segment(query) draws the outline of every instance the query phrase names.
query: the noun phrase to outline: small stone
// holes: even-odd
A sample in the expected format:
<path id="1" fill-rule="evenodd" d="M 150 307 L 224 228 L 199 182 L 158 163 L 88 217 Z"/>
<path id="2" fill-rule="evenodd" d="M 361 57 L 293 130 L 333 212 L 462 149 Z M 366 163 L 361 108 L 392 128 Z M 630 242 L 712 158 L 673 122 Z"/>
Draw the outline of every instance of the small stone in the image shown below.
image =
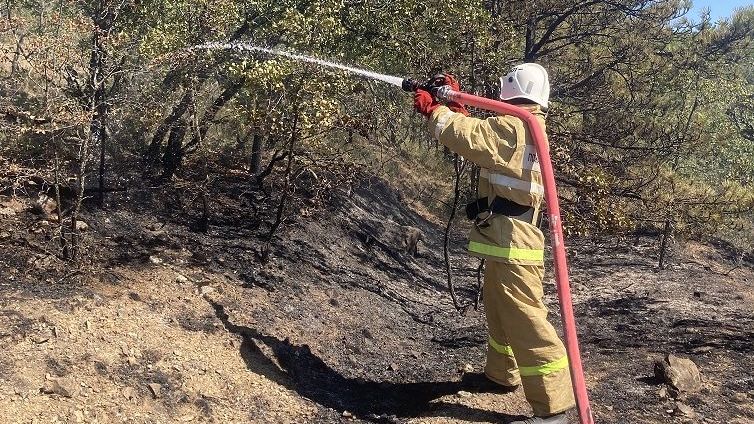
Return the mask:
<path id="1" fill-rule="evenodd" d="M 159 264 L 163 263 L 163 260 L 160 258 L 156 256 L 149 256 L 149 261 L 153 264 Z"/>
<path id="2" fill-rule="evenodd" d="M 331 298 L 329 301 L 330 305 L 334 307 L 338 307 L 340 306 L 340 302 L 336 299 L 335 298 Z"/>
<path id="3" fill-rule="evenodd" d="M 79 231 L 86 231 L 89 229 L 89 225 L 86 222 L 77 220 L 76 223 L 76 230 Z"/>
<path id="4" fill-rule="evenodd" d="M 658 395 L 660 399 L 667 399 L 668 397 L 668 391 L 667 387 L 663 386 L 658 392 Z"/>
<path id="5" fill-rule="evenodd" d="M 685 404 L 678 402 L 677 404 L 676 402 L 676 407 L 673 411 L 674 415 L 683 416 L 691 418 L 693 418 L 696 414 L 693 409 L 689 406 Z"/>
<path id="6" fill-rule="evenodd" d="M 388 370 L 393 371 L 399 370 L 397 369 L 399 368 L 398 365 L 396 363 L 392 363 L 388 366 Z"/>
<path id="7" fill-rule="evenodd" d="M 40 389 L 41 393 L 50 395 L 54 394 L 69 398 L 73 397 L 74 393 L 74 387 L 65 380 L 57 379 L 51 379 L 46 381 Z"/>
<path id="8" fill-rule="evenodd" d="M 606 406 L 605 409 L 609 411 L 613 411 L 614 407 L 613 409 L 613 406 L 609 405 L 610 406 Z"/>
<path id="9" fill-rule="evenodd" d="M 474 371 L 474 367 L 470 364 L 466 363 L 459 369 L 464 373 L 471 373 Z"/>
<path id="10" fill-rule="evenodd" d="M 175 277 L 176 282 L 183 284 L 188 283 L 189 283 L 189 279 L 185 276 L 181 274 L 177 274 L 176 279 Z"/>
<path id="11" fill-rule="evenodd" d="M 471 393 L 467 391 L 458 391 L 457 394 L 458 397 L 463 398 L 467 398 L 472 396 L 472 393 Z"/>
<path id="12" fill-rule="evenodd" d="M 731 397 L 731 398 L 734 402 L 741 403 L 748 403 L 748 396 L 744 393 L 734 393 Z"/>
<path id="13" fill-rule="evenodd" d="M 215 289 L 212 287 L 208 285 L 207 285 L 200 287 L 200 295 L 204 296 L 214 291 Z"/>
<path id="14" fill-rule="evenodd" d="M 129 386 L 130 387 L 127 387 L 123 388 L 121 392 L 125 399 L 130 401 L 136 399 L 136 396 L 135 392 L 133 388 Z"/>
<path id="15" fill-rule="evenodd" d="M 342 412 L 342 417 L 345 418 L 353 418 L 353 414 L 346 410 Z"/>
<path id="16" fill-rule="evenodd" d="M 85 321 L 85 326 L 87 331 L 91 330 L 91 322 L 88 320 Z"/>
<path id="17" fill-rule="evenodd" d="M 50 222 L 47 220 L 43 220 L 39 221 L 39 226 L 42 227 L 48 227 L 50 226 Z"/>
<path id="18" fill-rule="evenodd" d="M 32 336 L 31 339 L 34 343 L 38 344 L 42 344 L 47 342 L 49 339 L 48 337 Z"/>
<path id="19" fill-rule="evenodd" d="M 158 398 L 162 397 L 162 387 L 160 384 L 156 383 L 149 383 L 148 386 L 152 394 L 154 399 L 158 399 Z"/>

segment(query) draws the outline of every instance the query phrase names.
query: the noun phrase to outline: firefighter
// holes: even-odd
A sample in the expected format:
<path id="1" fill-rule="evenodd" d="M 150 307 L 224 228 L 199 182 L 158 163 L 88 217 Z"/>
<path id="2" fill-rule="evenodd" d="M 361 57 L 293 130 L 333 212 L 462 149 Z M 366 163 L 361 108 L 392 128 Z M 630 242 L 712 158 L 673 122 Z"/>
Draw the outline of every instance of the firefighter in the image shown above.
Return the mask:
<path id="1" fill-rule="evenodd" d="M 565 412 L 575 406 L 565 347 L 547 319 L 547 309 L 543 303 L 543 277 L 544 237 L 538 225 L 544 190 L 540 169 L 532 136 L 522 120 L 509 116 L 497 116 L 484 119 L 473 118 L 461 104 L 451 102 L 443 106 L 428 91 L 420 89 L 415 92 L 415 108 L 429 120 L 429 129 L 436 139 L 452 151 L 480 166 L 478 200 L 467 206 L 467 215 L 473 222 L 469 238 L 468 251 L 472 255 L 486 260 L 483 291 L 484 304 L 489 333 L 485 374 L 488 379 L 509 389 L 521 384 L 535 416 L 516 424 L 562 424 L 568 422 Z M 539 64 L 525 63 L 515 67 L 500 79 L 500 99 L 527 109 L 534 114 L 544 130 L 550 88 L 547 71 Z M 459 92 L 459 84 L 452 75 L 446 75 L 444 83 Z"/>

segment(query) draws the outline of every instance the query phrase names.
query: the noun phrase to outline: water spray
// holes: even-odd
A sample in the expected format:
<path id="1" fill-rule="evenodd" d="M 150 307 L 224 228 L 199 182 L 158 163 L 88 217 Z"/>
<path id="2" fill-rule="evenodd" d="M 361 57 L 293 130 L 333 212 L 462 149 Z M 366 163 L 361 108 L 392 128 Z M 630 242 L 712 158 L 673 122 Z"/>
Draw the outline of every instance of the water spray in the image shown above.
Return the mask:
<path id="1" fill-rule="evenodd" d="M 512 115 L 522 120 L 527 126 L 533 137 L 542 174 L 554 262 L 556 284 L 564 332 L 565 343 L 569 361 L 569 365 L 579 418 L 581 424 L 594 424 L 586 387 L 577 336 L 575 318 L 573 310 L 561 220 L 553 167 L 544 131 L 532 113 L 525 109 L 503 102 L 452 90 L 450 86 L 444 85 L 444 75 L 436 75 L 424 82 L 387 75 L 286 51 L 265 48 L 242 43 L 207 43 L 190 48 L 189 50 L 233 50 L 241 52 L 260 52 L 316 64 L 327 67 L 338 69 L 397 86 L 408 92 L 412 92 L 422 89 L 428 91 L 441 100 L 455 102 L 495 112 L 502 115 Z"/>
<path id="2" fill-rule="evenodd" d="M 366 77 L 371 79 L 385 82 L 400 87 L 403 85 L 404 79 L 399 77 L 378 73 L 325 60 L 309 56 L 277 49 L 273 49 L 255 46 L 247 43 L 228 43 L 210 42 L 188 48 L 188 50 L 228 50 L 249 53 L 255 52 L 260 53 L 264 53 L 310 63 L 316 64 L 322 66 L 341 70 Z"/>

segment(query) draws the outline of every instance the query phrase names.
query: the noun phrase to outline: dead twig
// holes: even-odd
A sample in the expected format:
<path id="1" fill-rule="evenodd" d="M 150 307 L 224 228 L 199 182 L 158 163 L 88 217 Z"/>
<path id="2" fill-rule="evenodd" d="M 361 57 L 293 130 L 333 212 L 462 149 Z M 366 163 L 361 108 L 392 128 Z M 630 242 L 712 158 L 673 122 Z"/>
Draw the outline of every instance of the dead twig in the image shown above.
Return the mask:
<path id="1" fill-rule="evenodd" d="M 450 231 L 458 208 L 458 204 L 460 200 L 460 184 L 461 178 L 466 166 L 466 162 L 461 160 L 457 154 L 454 154 L 454 168 L 455 172 L 454 197 L 449 218 L 445 229 L 443 247 L 448 289 L 454 306 L 461 314 L 466 310 L 466 306 L 460 304 L 457 298 L 453 282 L 453 278 L 449 253 L 449 241 Z"/>

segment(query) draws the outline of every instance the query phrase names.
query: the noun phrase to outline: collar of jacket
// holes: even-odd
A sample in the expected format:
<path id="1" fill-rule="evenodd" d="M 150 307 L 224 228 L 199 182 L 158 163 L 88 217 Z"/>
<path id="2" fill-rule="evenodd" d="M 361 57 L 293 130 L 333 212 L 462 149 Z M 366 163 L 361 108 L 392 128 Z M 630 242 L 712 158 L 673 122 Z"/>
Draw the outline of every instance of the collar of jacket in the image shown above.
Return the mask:
<path id="1" fill-rule="evenodd" d="M 525 105 L 519 106 L 535 115 L 538 115 L 544 117 L 548 114 L 544 111 L 543 111 L 541 106 L 537 104 L 532 104 L 534 105 Z"/>

